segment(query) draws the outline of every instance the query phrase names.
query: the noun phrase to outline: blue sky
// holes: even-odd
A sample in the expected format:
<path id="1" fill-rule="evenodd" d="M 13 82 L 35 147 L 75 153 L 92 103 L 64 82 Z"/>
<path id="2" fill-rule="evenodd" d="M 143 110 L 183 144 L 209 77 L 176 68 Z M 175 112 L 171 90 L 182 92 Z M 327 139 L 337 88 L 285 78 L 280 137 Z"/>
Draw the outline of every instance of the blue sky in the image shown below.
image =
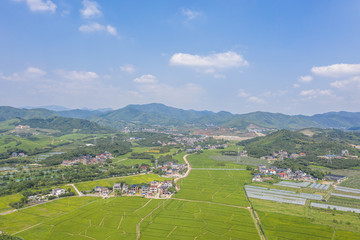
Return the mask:
<path id="1" fill-rule="evenodd" d="M 130 104 L 139 104 L 157 102 L 179 108 L 217 111 L 224 110 L 236 113 L 259 111 L 279 112 L 290 114 L 312 114 L 333 111 L 359 111 L 360 91 L 360 1 L 303 0 L 261 1 L 254 0 L 214 1 L 181 1 L 177 0 L 149 1 L 124 0 L 120 1 L 60 0 L 1 0 L 0 5 L 0 104 L 18 107 L 27 106 L 59 105 L 72 108 L 120 108 Z"/>

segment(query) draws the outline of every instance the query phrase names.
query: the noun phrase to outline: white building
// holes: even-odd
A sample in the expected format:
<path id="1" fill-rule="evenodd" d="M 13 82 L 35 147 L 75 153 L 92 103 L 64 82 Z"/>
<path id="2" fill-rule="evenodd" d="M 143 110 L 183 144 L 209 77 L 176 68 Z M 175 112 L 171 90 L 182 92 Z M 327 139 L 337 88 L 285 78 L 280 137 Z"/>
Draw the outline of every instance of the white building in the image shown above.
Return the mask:
<path id="1" fill-rule="evenodd" d="M 57 196 L 58 196 L 65 193 L 65 190 L 64 189 L 56 188 L 54 189 L 52 189 L 52 195 Z"/>

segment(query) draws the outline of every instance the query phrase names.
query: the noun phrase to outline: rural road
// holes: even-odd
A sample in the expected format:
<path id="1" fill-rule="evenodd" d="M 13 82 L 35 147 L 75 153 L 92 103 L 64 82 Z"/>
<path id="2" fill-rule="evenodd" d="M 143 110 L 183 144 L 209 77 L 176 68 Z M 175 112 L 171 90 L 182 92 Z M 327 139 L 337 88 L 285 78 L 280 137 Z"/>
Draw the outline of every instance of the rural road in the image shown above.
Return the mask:
<path id="1" fill-rule="evenodd" d="M 79 196 L 83 196 L 83 193 L 80 192 L 74 184 L 66 184 L 73 187 Z"/>
<path id="2" fill-rule="evenodd" d="M 188 176 L 191 171 L 192 167 L 191 169 L 191 166 L 186 157 L 190 154 L 185 154 L 187 155 L 184 155 L 183 159 L 187 165 L 188 167 L 188 169 L 184 176 L 182 176 L 178 178 L 177 177 L 174 181 L 176 185 L 176 190 L 179 191 L 180 189 L 180 188 L 177 184 L 178 180 L 179 180 Z"/>

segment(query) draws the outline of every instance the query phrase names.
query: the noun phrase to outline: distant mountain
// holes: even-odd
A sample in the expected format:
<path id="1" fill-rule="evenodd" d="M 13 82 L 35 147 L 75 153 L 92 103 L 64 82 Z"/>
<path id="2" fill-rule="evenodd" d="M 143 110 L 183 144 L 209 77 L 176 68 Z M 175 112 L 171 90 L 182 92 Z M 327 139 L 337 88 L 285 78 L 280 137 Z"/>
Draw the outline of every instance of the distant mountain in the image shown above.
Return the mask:
<path id="1" fill-rule="evenodd" d="M 46 118 L 57 115 L 56 114 L 56 113 L 52 111 L 45 109 L 20 109 L 12 107 L 6 106 L 0 106 L 0 121 L 4 121 L 16 118 L 28 119 L 35 118 Z"/>
<path id="2" fill-rule="evenodd" d="M 61 111 L 52 111 L 44 109 L 20 109 L 9 107 L 0 107 L 0 121 L 16 118 L 30 119 L 31 118 L 41 118 L 45 119 L 52 116 L 59 116 L 73 118 L 86 119 L 97 123 L 104 126 L 108 126 L 117 128 L 121 128 L 126 126 L 135 127 L 153 126 L 154 125 L 180 127 L 187 127 L 192 124 L 201 127 L 211 124 L 222 127 L 229 127 L 237 129 L 244 129 L 253 124 L 260 128 L 275 129 L 299 129 L 315 127 L 316 128 L 334 128 L 341 129 L 360 130 L 360 113 L 342 112 L 332 112 L 310 116 L 298 115 L 288 115 L 279 113 L 259 112 L 255 112 L 244 114 L 234 114 L 223 111 L 216 113 L 208 111 L 185 110 L 171 107 L 157 103 L 137 105 L 129 105 L 123 108 L 115 110 L 105 109 L 92 110 L 84 109 L 77 109 Z"/>
<path id="3" fill-rule="evenodd" d="M 96 110 L 90 110 L 76 109 L 72 109 L 74 110 L 58 111 L 55 113 L 63 117 L 76 118 L 84 119 L 88 119 L 93 116 L 100 116 L 104 114 L 104 112 Z"/>
<path id="4" fill-rule="evenodd" d="M 53 111 L 62 111 L 71 110 L 71 109 L 66 107 L 55 105 L 51 105 L 47 106 L 41 106 L 37 107 L 27 106 L 22 108 L 29 109 L 36 109 L 41 108 Z"/>
<path id="5" fill-rule="evenodd" d="M 360 112 L 355 113 L 351 112 L 346 112 L 343 111 L 339 112 L 330 112 L 322 114 L 317 114 L 310 117 L 309 118 L 313 121 L 317 122 L 318 123 L 323 127 L 328 128 L 345 128 L 345 129 L 353 127 L 359 127 L 360 125 Z"/>

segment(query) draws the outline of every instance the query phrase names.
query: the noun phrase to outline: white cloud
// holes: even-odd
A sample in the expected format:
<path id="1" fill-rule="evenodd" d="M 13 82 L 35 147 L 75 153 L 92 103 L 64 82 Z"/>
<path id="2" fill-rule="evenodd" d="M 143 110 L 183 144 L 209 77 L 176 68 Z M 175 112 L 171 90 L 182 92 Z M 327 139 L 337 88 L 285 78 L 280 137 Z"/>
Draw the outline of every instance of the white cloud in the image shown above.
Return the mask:
<path id="1" fill-rule="evenodd" d="M 100 32 L 105 31 L 112 35 L 117 35 L 117 31 L 116 28 L 110 25 L 104 26 L 106 25 L 102 25 L 96 22 L 92 22 L 94 23 L 88 23 L 90 24 L 83 25 L 79 27 L 79 31 L 87 33 L 96 32 Z"/>
<path id="2" fill-rule="evenodd" d="M 26 69 L 26 75 L 29 76 L 36 77 L 40 77 L 46 75 L 46 72 L 38 68 L 32 67 L 30 67 Z"/>
<path id="3" fill-rule="evenodd" d="M 298 78 L 300 79 L 297 79 L 301 82 L 311 82 L 313 79 L 313 77 L 308 75 L 306 76 L 302 76 Z"/>
<path id="4" fill-rule="evenodd" d="M 98 23 L 94 22 L 95 23 L 92 23 L 85 25 L 80 26 L 79 29 L 82 32 L 90 32 L 103 31 L 105 30 L 105 26 L 102 25 Z"/>
<path id="5" fill-rule="evenodd" d="M 331 90 L 327 89 L 323 90 L 319 89 L 310 89 L 308 90 L 304 90 L 300 92 L 300 95 L 309 99 L 317 98 L 320 97 L 325 96 L 329 96 L 333 95 L 333 92 Z"/>
<path id="6" fill-rule="evenodd" d="M 245 90 L 241 89 L 239 89 L 238 92 L 237 96 L 238 95 L 240 97 L 244 97 L 245 98 L 250 96 L 252 94 L 247 93 Z"/>
<path id="7" fill-rule="evenodd" d="M 187 17 L 187 20 L 193 20 L 198 17 L 202 15 L 202 13 L 201 12 L 195 11 L 188 9 L 181 9 L 182 14 Z"/>
<path id="8" fill-rule="evenodd" d="M 65 71 L 61 70 L 56 72 L 64 78 L 72 80 L 77 80 L 86 81 L 93 80 L 99 78 L 99 76 L 97 73 L 93 72 L 75 71 Z"/>
<path id="9" fill-rule="evenodd" d="M 202 56 L 183 53 L 177 53 L 172 56 L 170 60 L 170 65 L 174 65 L 194 67 L 213 68 L 229 68 L 245 66 L 249 65 L 247 61 L 243 57 L 243 56 L 231 51 L 226 52 L 222 53 L 211 54 L 207 56 Z"/>
<path id="10" fill-rule="evenodd" d="M 135 72 L 135 70 L 134 66 L 130 64 L 125 64 L 127 65 L 120 66 L 120 70 L 127 73 L 131 74 Z"/>
<path id="11" fill-rule="evenodd" d="M 45 0 L 47 1 L 41 0 L 16 0 L 14 1 L 21 2 L 25 1 L 28 6 L 30 10 L 35 12 L 37 11 L 42 12 L 49 11 L 54 13 L 56 10 L 57 6 L 50 0 Z"/>
<path id="12" fill-rule="evenodd" d="M 360 89 L 360 77 L 358 76 L 356 76 L 346 80 L 332 82 L 330 85 L 333 87 L 340 89 L 347 90 L 356 90 Z"/>
<path id="13" fill-rule="evenodd" d="M 84 8 L 80 10 L 80 12 L 83 18 L 89 18 L 102 16 L 102 12 L 100 11 L 98 7 L 99 7 L 98 3 L 94 1 L 84 0 L 82 2 L 82 4 Z"/>
<path id="14" fill-rule="evenodd" d="M 248 98 L 247 101 L 248 102 L 259 104 L 266 104 L 266 101 L 258 97 L 252 96 Z"/>
<path id="15" fill-rule="evenodd" d="M 138 83 L 145 83 L 152 84 L 157 83 L 157 81 L 156 77 L 150 74 L 146 75 L 142 75 L 141 77 L 137 78 L 134 79 L 133 82 Z"/>
<path id="16" fill-rule="evenodd" d="M 300 85 L 296 83 L 294 84 L 293 85 L 294 88 L 299 88 L 300 86 Z"/>
<path id="17" fill-rule="evenodd" d="M 114 36 L 118 35 L 117 34 L 117 30 L 114 26 L 108 25 L 106 27 L 106 31 L 110 34 Z"/>
<path id="18" fill-rule="evenodd" d="M 346 64 L 340 63 L 342 64 L 338 64 L 330 65 L 326 66 L 312 67 L 311 71 L 316 75 L 328 77 L 340 77 L 344 76 L 360 74 L 360 64 Z"/>
<path id="19" fill-rule="evenodd" d="M 33 79 L 40 78 L 46 75 L 46 73 L 45 71 L 35 67 L 28 67 L 25 71 L 21 72 L 13 73 L 12 75 L 8 76 L 6 76 L 1 73 L 0 74 L 0 79 L 6 80 L 9 81 L 25 81 L 28 79 Z"/>

